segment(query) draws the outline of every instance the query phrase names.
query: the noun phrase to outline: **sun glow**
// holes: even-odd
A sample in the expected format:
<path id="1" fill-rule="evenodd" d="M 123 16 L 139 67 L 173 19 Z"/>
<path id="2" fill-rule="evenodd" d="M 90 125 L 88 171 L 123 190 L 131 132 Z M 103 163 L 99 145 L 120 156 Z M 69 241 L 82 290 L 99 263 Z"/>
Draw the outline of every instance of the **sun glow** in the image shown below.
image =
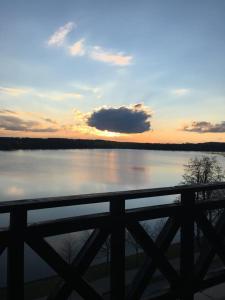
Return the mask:
<path id="1" fill-rule="evenodd" d="M 96 130 L 100 133 L 98 133 L 99 136 L 112 137 L 118 137 L 122 135 L 124 136 L 125 134 L 118 133 L 116 132 L 112 132 L 105 130 L 104 131 Z"/>
<path id="2" fill-rule="evenodd" d="M 78 125 L 72 127 L 73 132 L 74 131 L 90 135 L 104 137 L 119 137 L 127 135 L 126 134 L 116 133 L 118 132 L 113 132 L 105 130 L 99 130 L 95 128 L 90 127 L 86 125 L 76 126 Z"/>

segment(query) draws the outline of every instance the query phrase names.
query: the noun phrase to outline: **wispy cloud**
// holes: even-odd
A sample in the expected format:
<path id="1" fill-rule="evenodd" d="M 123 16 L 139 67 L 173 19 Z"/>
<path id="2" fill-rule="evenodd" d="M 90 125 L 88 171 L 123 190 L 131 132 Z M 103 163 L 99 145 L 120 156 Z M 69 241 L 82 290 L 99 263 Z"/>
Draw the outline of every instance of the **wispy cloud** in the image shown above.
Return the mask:
<path id="1" fill-rule="evenodd" d="M 190 89 L 184 88 L 180 88 L 172 90 L 172 94 L 178 96 L 184 96 L 190 93 Z"/>
<path id="2" fill-rule="evenodd" d="M 86 95 L 91 94 L 91 96 L 95 96 L 98 99 L 102 98 L 103 94 L 103 89 L 102 87 L 94 86 L 82 83 L 71 83 L 71 87 L 72 86 L 81 93 Z"/>
<path id="3" fill-rule="evenodd" d="M 50 123 L 55 125 L 58 123 L 56 121 L 49 118 L 42 118 L 45 122 Z"/>
<path id="4" fill-rule="evenodd" d="M 70 55 L 75 56 L 83 56 L 85 53 L 86 52 L 84 44 L 85 40 L 86 39 L 80 39 L 80 40 L 76 42 L 71 46 L 68 48 L 69 50 Z"/>
<path id="5" fill-rule="evenodd" d="M 30 89 L 23 88 L 7 87 L 0 87 L 0 94 L 4 94 L 12 96 L 19 96 L 30 92 Z"/>
<path id="6" fill-rule="evenodd" d="M 16 112 L 8 109 L 0 109 L 0 114 L 16 114 Z"/>
<path id="7" fill-rule="evenodd" d="M 21 113 L 17 112 L 15 117 L 10 111 L 6 113 L 7 110 L 1 110 L 0 113 L 0 129 L 7 131 L 13 131 L 30 132 L 45 133 L 56 132 L 60 130 L 61 129 L 57 126 L 57 122 L 48 118 L 34 119 L 29 119 L 24 115 L 29 115 L 29 113 Z M 51 126 L 48 126 L 50 122 Z"/>
<path id="8" fill-rule="evenodd" d="M 195 122 L 197 121 L 191 123 L 193 124 L 190 125 L 186 125 L 181 129 L 184 131 L 190 132 L 205 133 L 224 133 L 225 131 L 225 121 L 219 122 L 221 123 L 213 124 L 209 122 L 205 121 Z"/>
<path id="9" fill-rule="evenodd" d="M 68 51 L 69 55 L 74 56 L 85 56 L 97 61 L 100 61 L 111 65 L 126 66 L 131 64 L 133 60 L 133 55 L 127 55 L 123 52 L 119 51 L 108 50 L 104 48 L 99 46 L 85 45 L 85 40 L 86 39 L 82 38 L 71 45 L 65 45 L 65 40 L 67 36 L 76 26 L 76 24 L 72 22 L 69 22 L 57 29 L 49 38 L 47 42 L 48 46 L 53 46 L 57 47 L 64 46 Z"/>
<path id="10" fill-rule="evenodd" d="M 92 59 L 103 62 L 113 65 L 125 66 L 130 65 L 133 59 L 134 58 L 130 55 L 126 55 L 122 52 L 114 52 L 107 50 L 103 49 L 103 48 L 98 46 L 94 46 L 90 52 L 89 55 Z"/>
<path id="11" fill-rule="evenodd" d="M 81 99 L 84 97 L 82 93 L 71 91 L 67 92 L 53 91 L 38 90 L 33 88 L 13 87 L 0 87 L 0 95 L 2 94 L 10 96 L 16 97 L 27 94 L 27 95 L 36 97 L 43 98 L 55 101 L 60 101 L 72 99 Z"/>
<path id="12" fill-rule="evenodd" d="M 57 128 L 49 127 L 41 127 L 41 123 L 36 121 L 30 120 L 24 120 L 18 117 L 6 115 L 0 115 L 0 128 L 9 131 L 21 131 L 40 132 L 55 132 L 59 130 Z"/>
<path id="13" fill-rule="evenodd" d="M 76 24 L 73 22 L 69 22 L 64 25 L 58 28 L 49 38 L 47 42 L 48 45 L 51 46 L 56 46 L 58 47 L 63 45 L 65 40 L 65 39 L 70 32 L 76 27 Z"/>
<path id="14" fill-rule="evenodd" d="M 78 99 L 78 100 L 83 98 L 83 95 L 79 93 L 71 92 L 54 92 L 48 91 L 50 92 L 34 92 L 34 96 L 35 95 L 41 98 L 44 98 L 56 101 L 61 101 L 69 99 Z"/>

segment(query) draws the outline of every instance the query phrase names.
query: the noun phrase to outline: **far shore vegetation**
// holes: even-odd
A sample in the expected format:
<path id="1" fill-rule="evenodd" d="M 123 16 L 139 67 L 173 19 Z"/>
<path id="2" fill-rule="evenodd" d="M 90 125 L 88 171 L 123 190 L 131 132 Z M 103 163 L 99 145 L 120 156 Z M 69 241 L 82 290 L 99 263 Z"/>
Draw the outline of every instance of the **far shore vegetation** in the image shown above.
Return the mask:
<path id="1" fill-rule="evenodd" d="M 178 151 L 191 151 L 214 152 L 225 152 L 225 143 L 219 142 L 193 143 L 185 143 L 181 144 L 175 143 L 146 143 L 126 142 L 122 142 L 103 140 L 72 139 L 60 138 L 42 138 L 8 137 L 0 137 L 0 150 L 41 150 L 74 149 L 124 149 L 147 150 L 155 150 Z"/>

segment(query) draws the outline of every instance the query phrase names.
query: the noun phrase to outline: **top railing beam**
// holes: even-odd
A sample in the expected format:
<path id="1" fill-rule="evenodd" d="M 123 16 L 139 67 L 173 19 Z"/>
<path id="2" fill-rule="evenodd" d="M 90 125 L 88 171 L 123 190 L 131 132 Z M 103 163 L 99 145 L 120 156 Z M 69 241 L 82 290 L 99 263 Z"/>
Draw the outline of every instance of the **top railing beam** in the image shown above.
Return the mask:
<path id="1" fill-rule="evenodd" d="M 203 184 L 187 185 L 181 185 L 170 187 L 156 188 L 135 190 L 101 193 L 87 194 L 59 197 L 40 198 L 23 200 L 7 201 L 0 202 L 0 213 L 6 213 L 18 208 L 19 207 L 23 209 L 30 210 L 59 207 L 70 206 L 85 204 L 91 204 L 96 203 L 107 202 L 115 200 L 119 201 L 121 199 L 129 200 L 139 198 L 144 198 L 151 197 L 172 195 L 181 194 L 187 192 L 195 192 L 215 190 L 221 189 L 225 189 L 225 181 L 220 183 Z"/>

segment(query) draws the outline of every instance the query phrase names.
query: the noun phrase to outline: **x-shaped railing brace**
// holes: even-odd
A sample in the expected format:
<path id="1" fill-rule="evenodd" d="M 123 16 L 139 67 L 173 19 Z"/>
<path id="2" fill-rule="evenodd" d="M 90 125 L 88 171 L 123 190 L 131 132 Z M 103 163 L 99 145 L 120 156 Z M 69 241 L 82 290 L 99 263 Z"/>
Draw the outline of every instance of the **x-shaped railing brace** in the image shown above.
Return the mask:
<path id="1" fill-rule="evenodd" d="M 26 240 L 27 244 L 51 267 L 64 281 L 60 287 L 55 295 L 50 299 L 67 299 L 71 292 L 75 290 L 85 299 L 102 300 L 102 298 L 82 277 L 86 271 L 107 237 L 110 232 L 106 229 L 95 229 L 72 263 L 72 264 L 66 263 L 62 257 L 40 236 L 35 236 L 35 239 L 31 237 Z"/>

